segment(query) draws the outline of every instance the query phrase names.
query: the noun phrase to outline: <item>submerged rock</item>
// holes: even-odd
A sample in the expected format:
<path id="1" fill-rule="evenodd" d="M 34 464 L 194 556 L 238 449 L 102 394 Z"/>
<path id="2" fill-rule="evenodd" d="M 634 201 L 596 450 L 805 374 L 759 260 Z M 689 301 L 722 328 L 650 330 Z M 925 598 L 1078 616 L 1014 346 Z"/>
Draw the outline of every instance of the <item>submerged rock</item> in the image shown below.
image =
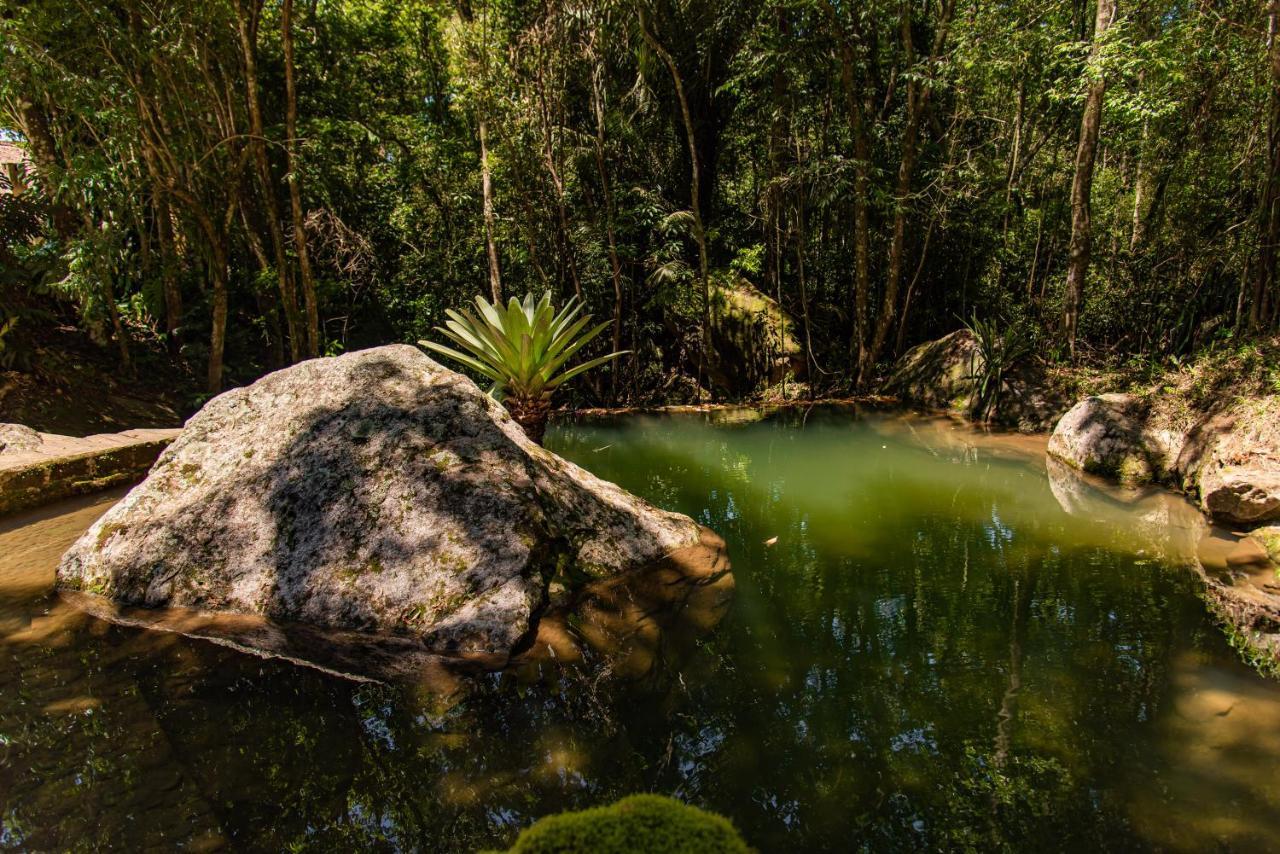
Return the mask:
<path id="1" fill-rule="evenodd" d="M 499 666 L 531 631 L 551 583 L 609 576 L 646 565 L 679 548 L 700 543 L 701 528 L 689 518 L 654 507 L 532 443 L 502 408 L 466 378 L 442 367 L 414 347 L 396 345 L 302 363 L 211 400 L 193 419 L 144 480 L 67 551 L 57 571 L 60 587 L 128 605 L 256 616 L 344 634 L 395 639 L 392 648 L 473 656 Z"/>

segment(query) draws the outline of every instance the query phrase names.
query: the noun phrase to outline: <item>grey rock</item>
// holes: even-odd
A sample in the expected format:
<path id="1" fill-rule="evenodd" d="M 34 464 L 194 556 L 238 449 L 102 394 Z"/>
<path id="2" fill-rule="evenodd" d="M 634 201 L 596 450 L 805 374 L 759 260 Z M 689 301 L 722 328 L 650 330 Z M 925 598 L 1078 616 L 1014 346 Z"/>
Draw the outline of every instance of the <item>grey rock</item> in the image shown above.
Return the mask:
<path id="1" fill-rule="evenodd" d="M 1117 478 L 1129 482 L 1146 482 L 1158 477 L 1152 462 L 1153 453 L 1144 432 L 1143 404 L 1133 396 L 1121 394 L 1106 394 L 1085 398 L 1067 411 L 1059 420 L 1050 438 L 1047 449 L 1049 454 L 1085 472 Z"/>
<path id="2" fill-rule="evenodd" d="M 41 434 L 31 428 L 21 424 L 5 423 L 0 423 L 0 454 L 27 452 L 39 450 L 43 440 Z"/>
<path id="3" fill-rule="evenodd" d="M 301 363 L 213 399 L 191 419 L 145 480 L 97 522 L 64 556 L 58 570 L 59 586 L 133 606 L 186 608 L 204 612 L 259 615 L 284 623 L 413 639 L 432 652 L 504 658 L 530 630 L 553 578 L 602 578 L 641 566 L 699 541 L 700 528 L 688 517 L 663 511 L 531 443 L 506 412 L 465 377 L 444 368 L 413 347 L 397 345 Z"/>

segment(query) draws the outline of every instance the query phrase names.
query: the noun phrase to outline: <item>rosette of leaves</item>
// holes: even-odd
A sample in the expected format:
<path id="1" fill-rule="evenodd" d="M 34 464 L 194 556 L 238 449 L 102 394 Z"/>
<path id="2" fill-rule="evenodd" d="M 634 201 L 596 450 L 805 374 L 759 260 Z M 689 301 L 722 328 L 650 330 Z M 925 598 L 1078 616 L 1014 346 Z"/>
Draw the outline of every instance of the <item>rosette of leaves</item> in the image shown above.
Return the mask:
<path id="1" fill-rule="evenodd" d="M 489 393 L 500 401 L 533 441 L 541 443 L 545 431 L 553 393 L 566 382 L 627 352 L 619 351 L 566 367 L 581 349 L 610 325 L 607 321 L 591 327 L 591 315 L 581 313 L 581 306 L 574 297 L 557 313 L 551 303 L 550 292 L 537 301 L 530 293 L 522 301 L 512 297 L 505 307 L 479 296 L 474 299 L 475 310 L 446 310 L 447 322 L 436 330 L 460 349 L 431 341 L 419 341 L 421 345 L 461 364 L 494 381 Z"/>

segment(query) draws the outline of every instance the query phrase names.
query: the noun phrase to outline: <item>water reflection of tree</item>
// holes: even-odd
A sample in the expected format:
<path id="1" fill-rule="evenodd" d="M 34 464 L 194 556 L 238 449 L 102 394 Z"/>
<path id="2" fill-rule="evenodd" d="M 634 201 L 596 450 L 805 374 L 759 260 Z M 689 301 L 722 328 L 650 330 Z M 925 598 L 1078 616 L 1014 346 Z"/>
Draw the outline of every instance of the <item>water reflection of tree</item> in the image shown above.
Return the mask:
<path id="1" fill-rule="evenodd" d="M 126 830 L 111 804 L 153 802 L 152 827 L 210 829 L 243 848 L 472 850 L 508 842 L 517 827 L 547 813 L 606 802 L 639 790 L 674 793 L 729 815 L 760 850 L 1125 847 L 1136 844 L 1110 781 L 1145 755 L 1146 728 L 1166 700 L 1171 656 L 1201 641 L 1206 622 L 1190 590 L 1155 566 L 1142 567 L 1059 511 L 1042 477 L 969 450 L 881 454 L 883 441 L 824 438 L 822 418 L 811 417 L 803 433 L 769 424 L 678 434 L 642 425 L 628 435 L 590 427 L 562 437 L 573 456 L 599 473 L 670 507 L 693 512 L 730 542 L 738 586 L 732 612 L 716 632 L 667 651 L 642 679 L 601 678 L 597 660 L 537 682 L 506 673 L 483 680 L 465 697 L 420 696 L 408 688 L 360 688 L 303 670 L 184 640 L 129 648 L 147 634 L 113 627 L 100 639 L 86 623 L 56 644 L 27 645 L 0 659 L 0 732 L 16 741 L 7 755 L 26 764 L 0 769 L 13 822 L 48 831 L 31 847 L 60 848 L 69 840 L 147 842 L 155 838 Z M 33 706 L 75 689 L 86 671 L 104 705 L 91 716 L 41 716 Z M 811 460 L 813 441 L 831 453 Z"/>

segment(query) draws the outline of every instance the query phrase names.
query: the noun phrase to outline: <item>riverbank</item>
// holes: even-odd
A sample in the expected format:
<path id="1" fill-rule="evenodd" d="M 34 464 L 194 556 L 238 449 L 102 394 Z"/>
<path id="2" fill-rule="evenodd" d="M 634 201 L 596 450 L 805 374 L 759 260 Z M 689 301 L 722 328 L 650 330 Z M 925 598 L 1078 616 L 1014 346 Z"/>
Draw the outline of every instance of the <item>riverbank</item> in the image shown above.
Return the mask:
<path id="1" fill-rule="evenodd" d="M 1183 496 L 1232 547 L 1199 550 L 1193 563 L 1203 583 L 1205 600 L 1224 625 L 1233 645 L 1263 672 L 1280 674 L 1280 419 L 1280 337 L 1208 349 L 1193 359 L 1062 366 L 1027 359 L 1008 374 L 989 413 L 989 422 L 998 428 L 1050 434 L 1047 449 L 1050 464 L 1076 471 L 1095 486 L 1110 483 L 1109 500 L 1126 502 L 1152 488 L 1168 489 Z M 956 417 L 972 417 L 975 387 L 984 373 L 981 346 L 966 329 L 924 344 L 903 355 L 884 388 L 917 408 L 945 411 Z"/>

